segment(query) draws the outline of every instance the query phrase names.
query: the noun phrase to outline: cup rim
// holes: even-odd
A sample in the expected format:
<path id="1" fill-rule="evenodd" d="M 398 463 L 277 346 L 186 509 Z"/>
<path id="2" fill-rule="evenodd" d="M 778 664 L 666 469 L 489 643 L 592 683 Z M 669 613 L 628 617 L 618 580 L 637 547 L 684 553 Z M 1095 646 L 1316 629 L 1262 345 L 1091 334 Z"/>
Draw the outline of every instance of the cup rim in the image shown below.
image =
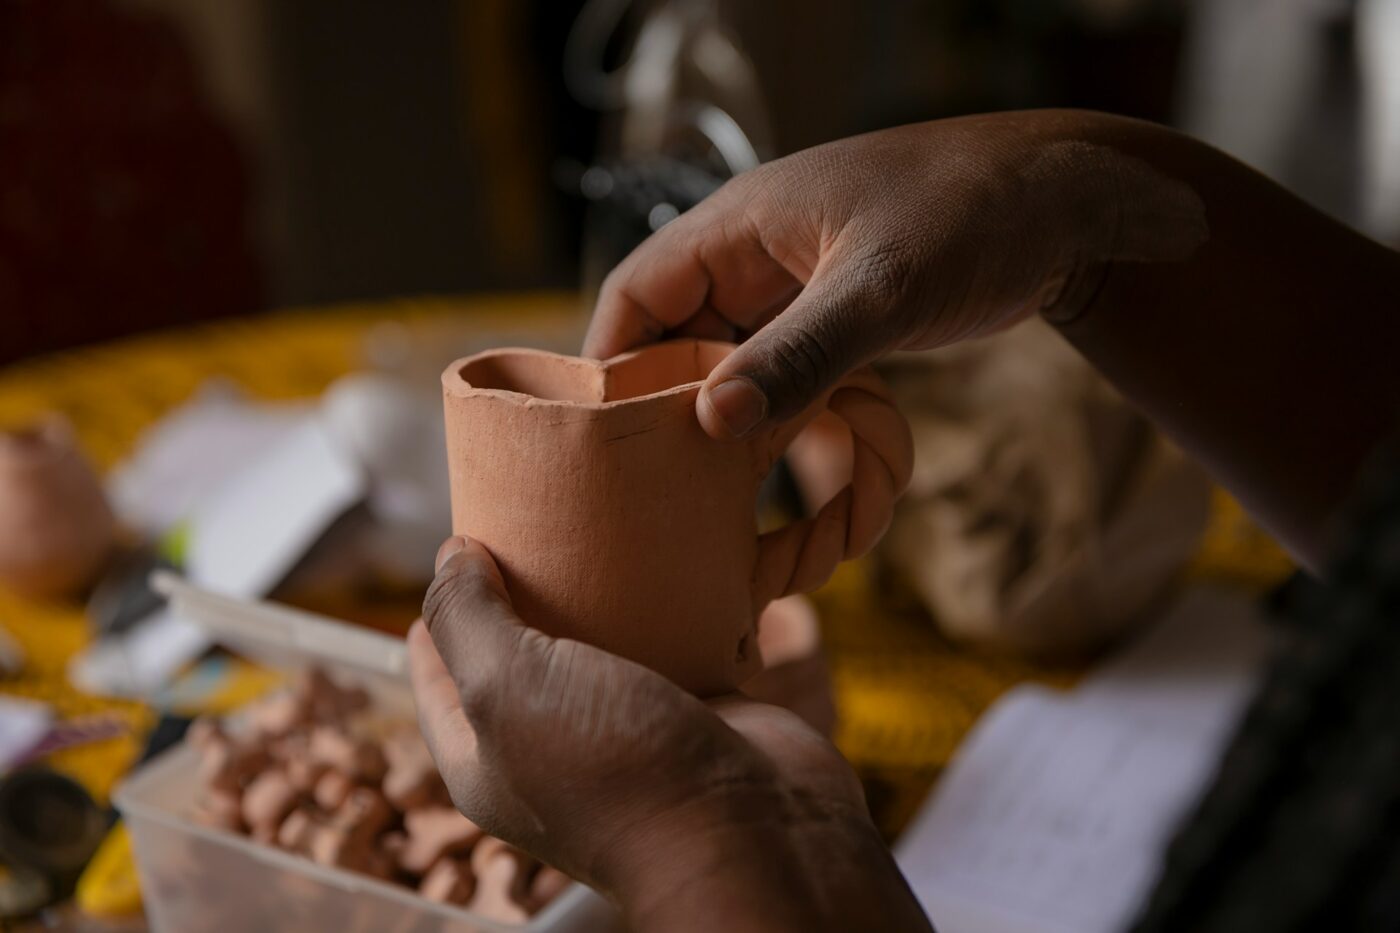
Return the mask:
<path id="1" fill-rule="evenodd" d="M 601 372 L 626 364 L 632 360 L 662 352 L 673 353 L 688 347 L 698 355 L 702 347 L 723 349 L 726 355 L 736 348 L 736 344 L 724 341 L 682 338 L 664 341 L 622 353 L 604 360 L 598 360 L 527 347 L 505 347 L 491 349 L 455 360 L 442 373 L 442 383 L 446 394 L 460 398 L 488 397 L 519 404 L 588 411 L 603 411 L 676 396 L 697 390 L 706 380 L 697 379 L 653 392 L 620 399 L 597 401 L 584 401 L 549 398 L 511 389 L 474 386 L 462 374 L 467 367 L 486 359 L 516 356 L 553 359 L 567 365 L 587 368 Z"/>

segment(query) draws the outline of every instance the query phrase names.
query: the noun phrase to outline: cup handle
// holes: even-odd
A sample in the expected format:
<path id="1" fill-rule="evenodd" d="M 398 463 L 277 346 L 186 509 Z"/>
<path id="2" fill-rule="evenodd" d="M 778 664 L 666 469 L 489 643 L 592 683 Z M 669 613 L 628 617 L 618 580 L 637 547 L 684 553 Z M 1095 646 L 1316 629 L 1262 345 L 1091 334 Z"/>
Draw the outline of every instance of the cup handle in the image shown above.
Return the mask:
<path id="1" fill-rule="evenodd" d="M 817 589 L 830 578 L 839 563 L 866 554 L 882 536 L 892 517 L 894 504 L 910 482 L 913 465 L 913 439 L 909 425 L 894 404 L 889 388 L 867 367 L 847 375 L 826 398 L 824 406 L 848 425 L 854 444 L 852 480 L 813 516 L 760 536 L 753 582 L 755 605 L 758 610 L 775 598 Z M 793 422 L 778 429 L 772 439 L 771 460 L 775 460 L 803 427 L 823 409 L 816 405 Z"/>

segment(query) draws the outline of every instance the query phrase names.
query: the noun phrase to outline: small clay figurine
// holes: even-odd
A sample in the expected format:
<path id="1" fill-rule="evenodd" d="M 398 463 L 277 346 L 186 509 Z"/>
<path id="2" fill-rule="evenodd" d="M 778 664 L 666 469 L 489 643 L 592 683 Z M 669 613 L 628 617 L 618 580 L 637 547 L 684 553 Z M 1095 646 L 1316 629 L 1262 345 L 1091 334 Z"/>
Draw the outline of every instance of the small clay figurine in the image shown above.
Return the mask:
<path id="1" fill-rule="evenodd" d="M 332 823 L 335 827 L 347 830 L 360 837 L 372 840 L 394 820 L 394 812 L 382 795 L 376 790 L 366 787 L 355 787 L 334 814 Z"/>
<path id="2" fill-rule="evenodd" d="M 530 916 L 526 906 L 528 899 L 528 857 L 513 847 L 494 837 L 486 837 L 472 850 L 471 869 L 476 877 L 476 890 L 467 908 L 500 923 L 518 924 L 527 922 Z"/>
<path id="3" fill-rule="evenodd" d="M 313 719 L 322 722 L 334 722 L 367 708 L 369 701 L 368 694 L 363 689 L 355 687 L 342 687 L 317 668 L 311 668 L 301 679 L 295 690 L 309 705 Z"/>
<path id="4" fill-rule="evenodd" d="M 241 812 L 241 796 L 236 792 L 208 786 L 201 795 L 195 811 L 195 819 L 203 825 L 239 832 L 244 828 Z"/>
<path id="5" fill-rule="evenodd" d="M 537 912 L 545 907 L 574 882 L 570 877 L 552 866 L 542 865 L 531 880 L 526 905 L 531 914 Z"/>
<path id="6" fill-rule="evenodd" d="M 191 817 L 203 825 L 239 833 L 318 862 L 413 887 L 426 899 L 465 906 L 501 922 L 522 923 L 569 885 L 569 878 L 490 836 L 446 802 L 448 795 L 421 735 L 414 729 L 374 720 L 365 691 L 340 686 L 319 671 L 311 671 L 289 690 L 256 702 L 245 710 L 245 730 L 227 731 L 217 719 L 201 718 L 192 723 L 185 740 L 199 752 L 198 778 L 203 784 Z M 476 864 L 486 871 L 480 884 Z"/>
<path id="7" fill-rule="evenodd" d="M 253 729 L 259 736 L 274 737 L 281 737 L 310 720 L 311 711 L 305 697 L 296 692 L 284 692 L 258 703 L 253 709 L 249 718 Z"/>
<path id="8" fill-rule="evenodd" d="M 199 772 L 201 781 L 211 788 L 240 793 L 246 783 L 259 773 L 267 764 L 269 759 L 265 749 L 240 743 L 221 733 L 210 737 L 202 749 Z"/>
<path id="9" fill-rule="evenodd" d="M 407 812 L 404 817 L 407 841 L 400 855 L 400 865 L 405 871 L 415 874 L 424 874 L 442 857 L 467 852 L 484 837 L 482 830 L 453 807 L 430 807 Z"/>
<path id="10" fill-rule="evenodd" d="M 420 894 L 429 900 L 445 903 L 466 904 L 471 899 L 476 887 L 474 876 L 471 871 L 469 860 L 465 859 L 443 858 L 438 861 L 423 879 L 418 888 Z"/>
<path id="11" fill-rule="evenodd" d="M 312 729 L 308 753 L 311 760 L 319 762 L 355 779 L 376 782 L 383 778 L 387 765 L 382 751 L 378 745 L 370 739 L 352 737 L 345 729 L 329 725 L 321 725 Z"/>
<path id="12" fill-rule="evenodd" d="M 275 841 L 279 847 L 290 851 L 306 854 L 318 827 L 311 814 L 304 809 L 295 809 L 286 817 L 279 829 Z"/>
<path id="13" fill-rule="evenodd" d="M 333 769 L 321 762 L 312 760 L 304 754 L 282 757 L 289 780 L 297 790 L 303 793 L 313 793 L 322 778 Z M 308 747 L 303 744 L 302 749 Z"/>
<path id="14" fill-rule="evenodd" d="M 403 730 L 390 735 L 383 744 L 383 751 L 388 764 L 382 787 L 384 794 L 395 807 L 402 811 L 408 811 L 428 804 L 445 789 L 435 764 L 420 734 Z"/>
<path id="15" fill-rule="evenodd" d="M 283 770 L 273 767 L 262 771 L 249 782 L 242 796 L 241 807 L 243 820 L 255 833 L 270 840 L 274 838 L 279 826 L 296 805 L 300 795 Z"/>
<path id="16" fill-rule="evenodd" d="M 397 866 L 402 852 L 407 840 L 406 834 L 398 830 L 391 830 L 386 832 L 379 837 L 379 849 Z"/>
<path id="17" fill-rule="evenodd" d="M 378 836 L 394 819 L 394 813 L 380 793 L 369 788 L 359 787 L 353 790 L 327 823 L 314 830 L 309 846 L 309 853 L 316 862 L 375 873 L 371 869 L 382 870 L 375 843 Z"/>
<path id="18" fill-rule="evenodd" d="M 216 719 L 206 716 L 200 716 L 192 721 L 185 735 L 186 742 L 197 749 L 202 751 L 215 741 L 226 737 L 222 726 Z"/>
<path id="19" fill-rule="evenodd" d="M 334 770 L 328 770 L 315 784 L 313 796 L 317 805 L 322 809 L 328 812 L 334 812 L 345 802 L 354 786 L 351 780 L 342 773 Z"/>
<path id="20" fill-rule="evenodd" d="M 24 595 L 46 598 L 74 595 L 93 584 L 113 552 L 116 522 L 95 472 L 79 450 L 68 424 L 55 416 L 26 431 L 0 432 L 0 584 Z"/>

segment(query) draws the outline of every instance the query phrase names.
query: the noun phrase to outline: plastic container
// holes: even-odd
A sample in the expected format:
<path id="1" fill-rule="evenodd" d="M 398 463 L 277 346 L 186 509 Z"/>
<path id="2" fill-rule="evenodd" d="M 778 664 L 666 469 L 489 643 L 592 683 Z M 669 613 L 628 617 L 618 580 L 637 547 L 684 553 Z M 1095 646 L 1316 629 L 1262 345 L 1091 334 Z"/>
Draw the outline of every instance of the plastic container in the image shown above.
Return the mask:
<path id="1" fill-rule="evenodd" d="M 618 915 L 604 899 L 583 885 L 574 884 L 523 926 L 509 926 L 481 918 L 462 908 L 428 901 L 407 888 L 347 870 L 327 867 L 242 835 L 203 826 L 190 819 L 200 787 L 196 778 L 198 752 L 182 742 L 143 767 L 118 788 L 113 798 L 131 834 L 149 924 L 156 933 L 230 933 L 292 930 L 309 933 L 428 933 L 445 931 L 606 931 L 622 929 Z M 388 715 L 413 716 L 406 679 L 403 641 L 283 606 L 237 600 L 201 591 L 172 574 L 159 574 L 156 583 L 179 615 L 205 628 L 215 640 L 279 668 L 317 664 L 338 680 L 358 683 L 371 693 L 378 709 Z"/>

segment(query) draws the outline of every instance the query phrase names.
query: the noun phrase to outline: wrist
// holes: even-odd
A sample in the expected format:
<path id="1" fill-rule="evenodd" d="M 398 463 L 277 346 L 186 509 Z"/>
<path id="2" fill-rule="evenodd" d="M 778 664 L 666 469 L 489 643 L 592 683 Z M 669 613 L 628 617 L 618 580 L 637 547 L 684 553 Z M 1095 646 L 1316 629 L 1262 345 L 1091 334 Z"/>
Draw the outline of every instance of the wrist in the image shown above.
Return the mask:
<path id="1" fill-rule="evenodd" d="M 1191 259 L 1209 235 L 1201 196 L 1158 154 L 1178 137 L 1172 130 L 1139 121 L 1090 112 L 1047 112 L 1016 172 L 1025 210 L 1032 224 L 1032 239 L 1048 251 L 1033 262 L 1044 274 L 1033 308 L 1057 326 L 1079 318 L 1095 304 L 1115 266 L 1178 263 Z"/>
<path id="2" fill-rule="evenodd" d="M 692 931 L 720 929 L 734 933 L 749 930 L 819 930 L 818 917 L 807 882 L 796 869 L 794 841 L 787 830 L 772 826 L 736 828 L 711 825 L 684 832 L 668 832 L 666 839 L 644 849 L 645 858 L 636 861 L 610 892 L 621 908 L 631 929 L 639 931 Z"/>
<path id="3" fill-rule="evenodd" d="M 632 929 L 677 931 L 722 929 L 728 933 L 750 930 L 927 929 L 923 915 L 868 816 L 848 808 L 832 810 L 810 800 L 796 800 L 767 792 L 734 794 L 690 808 L 635 835 L 627 851 L 618 855 L 603 885 L 622 908 Z"/>

